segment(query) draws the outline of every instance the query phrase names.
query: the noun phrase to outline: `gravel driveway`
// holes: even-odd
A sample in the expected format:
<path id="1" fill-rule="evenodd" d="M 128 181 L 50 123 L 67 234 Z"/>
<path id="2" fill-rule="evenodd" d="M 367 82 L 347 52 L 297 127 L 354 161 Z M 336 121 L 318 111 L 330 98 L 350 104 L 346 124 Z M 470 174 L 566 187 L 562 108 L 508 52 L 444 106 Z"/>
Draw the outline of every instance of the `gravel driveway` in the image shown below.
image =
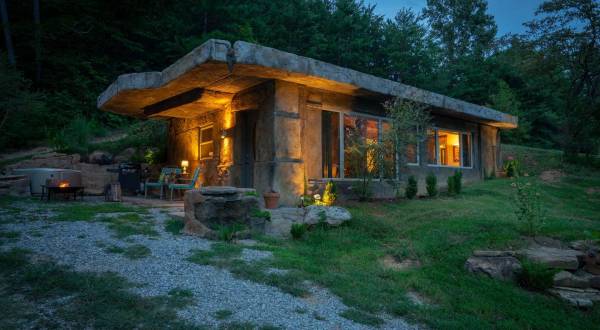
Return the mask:
<path id="1" fill-rule="evenodd" d="M 228 271 L 210 266 L 199 265 L 185 260 L 193 249 L 210 250 L 211 241 L 183 235 L 174 235 L 164 230 L 164 222 L 169 217 L 157 209 L 150 209 L 150 215 L 154 222 L 154 228 L 160 235 L 156 237 L 133 235 L 124 240 L 115 238 L 104 222 L 67 221 L 59 222 L 49 221 L 29 216 L 36 211 L 26 209 L 17 215 L 0 213 L 0 217 L 12 217 L 15 221 L 0 225 L 0 230 L 21 232 L 19 238 L 0 246 L 1 250 L 19 247 L 52 257 L 58 263 L 72 266 L 75 271 L 114 272 L 133 282 L 141 285 L 134 289 L 138 294 L 146 296 L 166 295 L 172 289 L 187 289 L 194 293 L 195 304 L 178 311 L 182 318 L 200 325 L 216 326 L 233 321 L 275 326 L 287 329 L 368 329 L 369 327 L 338 316 L 348 308 L 338 298 L 322 288 L 312 287 L 310 297 L 301 298 L 282 292 L 277 288 L 236 278 Z M 103 246 L 112 245 L 125 247 L 132 244 L 141 244 L 151 249 L 151 255 L 145 258 L 131 260 L 120 254 L 106 252 Z M 382 328 L 397 329 L 415 328 L 400 319 L 382 316 L 386 322 Z M 250 261 L 270 256 L 263 251 L 253 250 L 249 247 L 243 252 L 243 258 Z M 234 313 L 226 321 L 216 320 L 215 313 L 220 310 L 228 310 Z"/>

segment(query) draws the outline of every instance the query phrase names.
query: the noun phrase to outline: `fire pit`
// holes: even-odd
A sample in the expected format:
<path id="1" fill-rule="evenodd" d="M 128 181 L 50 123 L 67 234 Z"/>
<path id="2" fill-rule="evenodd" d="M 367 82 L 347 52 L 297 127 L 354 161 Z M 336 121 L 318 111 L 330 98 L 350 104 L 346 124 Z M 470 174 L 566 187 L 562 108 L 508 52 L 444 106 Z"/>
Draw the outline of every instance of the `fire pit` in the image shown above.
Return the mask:
<path id="1" fill-rule="evenodd" d="M 69 181 L 67 180 L 56 181 L 48 180 L 46 185 L 42 185 L 42 192 L 41 199 L 43 200 L 45 196 L 48 201 L 54 196 L 59 195 L 63 196 L 65 200 L 69 200 L 72 195 L 74 200 L 76 200 L 78 195 L 82 198 L 80 199 L 83 200 L 84 192 L 84 186 L 79 186 L 71 185 Z"/>

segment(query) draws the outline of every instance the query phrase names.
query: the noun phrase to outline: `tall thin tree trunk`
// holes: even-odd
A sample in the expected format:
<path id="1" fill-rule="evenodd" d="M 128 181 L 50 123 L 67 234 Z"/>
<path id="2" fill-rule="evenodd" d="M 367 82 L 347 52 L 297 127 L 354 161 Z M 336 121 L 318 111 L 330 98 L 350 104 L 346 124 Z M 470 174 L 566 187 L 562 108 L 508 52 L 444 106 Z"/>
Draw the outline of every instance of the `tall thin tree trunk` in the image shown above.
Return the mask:
<path id="1" fill-rule="evenodd" d="M 34 44 L 35 50 L 35 82 L 38 88 L 40 87 L 41 83 L 42 66 L 41 59 L 42 48 L 41 39 L 41 35 L 40 4 L 39 0 L 33 0 L 33 16 L 35 28 Z"/>
<path id="2" fill-rule="evenodd" d="M 5 42 L 8 54 L 8 61 L 10 65 L 14 66 L 16 63 L 15 55 L 10 31 L 8 15 L 6 4 L 5 0 L 0 0 L 0 16 L 4 33 Z"/>

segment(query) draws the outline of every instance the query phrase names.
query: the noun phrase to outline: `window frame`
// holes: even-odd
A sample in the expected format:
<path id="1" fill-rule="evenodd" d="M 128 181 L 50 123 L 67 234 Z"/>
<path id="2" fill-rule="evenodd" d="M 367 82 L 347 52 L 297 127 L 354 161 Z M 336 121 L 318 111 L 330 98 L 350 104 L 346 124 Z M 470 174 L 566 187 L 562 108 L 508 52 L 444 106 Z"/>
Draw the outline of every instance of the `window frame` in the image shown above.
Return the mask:
<path id="1" fill-rule="evenodd" d="M 338 110 L 326 109 L 319 109 L 322 111 L 334 112 L 339 114 L 338 118 L 339 122 L 338 126 L 339 132 L 338 131 L 339 137 L 339 177 L 335 178 L 326 178 L 324 177 L 321 179 L 334 180 L 332 181 L 341 180 L 351 181 L 356 180 L 362 180 L 359 178 L 349 178 L 345 177 L 344 168 L 345 170 L 345 144 L 344 117 L 347 116 L 363 117 L 364 118 L 377 120 L 378 136 L 378 142 L 383 141 L 383 122 L 390 122 L 390 120 L 386 117 L 357 112 L 347 112 Z M 406 166 L 420 166 L 421 158 L 421 143 L 419 142 L 416 146 L 416 163 L 407 163 Z M 394 180 L 398 180 L 399 176 L 400 167 L 397 161 L 396 162 L 396 168 Z M 386 180 L 383 178 L 375 178 L 372 180 Z M 323 169 L 321 166 L 321 177 Z M 396 155 L 396 160 L 398 159 L 397 153 Z"/>
<path id="2" fill-rule="evenodd" d="M 209 125 L 203 126 L 199 128 L 199 134 L 198 139 L 199 137 L 198 146 L 198 159 L 201 160 L 205 160 L 214 159 L 215 146 L 214 145 L 215 140 L 214 137 L 214 126 L 215 125 L 211 124 Z M 212 144 L 212 152 L 213 152 L 212 156 L 204 157 L 202 157 L 202 146 L 205 145 L 209 145 L 207 144 Z M 203 131 L 209 130 L 209 128 L 212 132 L 212 136 L 210 137 L 210 141 L 204 142 L 202 142 L 203 136 Z"/>
<path id="3" fill-rule="evenodd" d="M 459 169 L 473 169 L 474 160 L 473 157 L 473 134 L 471 131 L 467 131 L 445 128 L 435 126 L 431 128 L 434 132 L 435 145 L 436 163 L 431 165 L 428 160 L 426 165 L 429 167 L 450 168 Z M 442 165 L 439 153 L 439 136 L 438 131 L 440 130 L 455 133 L 459 135 L 460 146 L 461 150 L 459 151 L 460 157 L 460 166 Z M 462 157 L 463 140 L 464 135 L 468 135 L 470 140 L 469 147 L 469 154 L 471 162 L 471 166 L 464 166 L 464 157 Z"/>

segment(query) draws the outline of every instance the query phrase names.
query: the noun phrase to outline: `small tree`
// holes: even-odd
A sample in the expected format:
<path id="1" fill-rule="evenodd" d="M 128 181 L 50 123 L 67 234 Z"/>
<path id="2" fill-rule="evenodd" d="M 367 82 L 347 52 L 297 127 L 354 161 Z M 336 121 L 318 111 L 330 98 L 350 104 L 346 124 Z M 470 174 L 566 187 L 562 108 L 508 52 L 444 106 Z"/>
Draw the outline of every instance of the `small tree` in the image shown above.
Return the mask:
<path id="1" fill-rule="evenodd" d="M 525 227 L 525 232 L 530 236 L 535 236 L 542 225 L 544 221 L 544 215 L 542 210 L 541 195 L 537 186 L 529 182 L 522 181 L 519 177 L 516 177 L 511 185 L 515 190 L 513 200 L 515 204 L 515 214 L 520 223 Z"/>
<path id="2" fill-rule="evenodd" d="M 373 177 L 378 175 L 378 171 L 382 167 L 380 162 L 384 158 L 380 155 L 384 149 L 381 143 L 374 141 L 370 141 L 363 136 L 361 129 L 357 127 L 348 131 L 346 138 L 345 151 L 345 162 L 349 164 L 349 168 L 353 169 L 352 177 L 361 179 L 352 185 L 353 190 L 361 201 L 367 200 L 372 196 L 371 188 L 371 184 Z"/>
<path id="3" fill-rule="evenodd" d="M 426 178 L 426 187 L 429 197 L 433 197 L 437 196 L 438 192 L 437 185 L 437 178 L 434 173 L 429 173 Z"/>
<path id="4" fill-rule="evenodd" d="M 392 153 L 396 154 L 392 157 L 387 157 L 393 161 L 394 172 L 400 175 L 401 169 L 405 167 L 407 163 L 407 154 L 409 146 L 414 145 L 418 146 L 418 144 L 425 140 L 427 136 L 427 132 L 431 125 L 431 117 L 423 104 L 399 98 L 397 98 L 392 101 L 389 101 L 384 104 L 389 120 L 389 130 L 384 133 L 384 142 L 392 145 Z"/>

